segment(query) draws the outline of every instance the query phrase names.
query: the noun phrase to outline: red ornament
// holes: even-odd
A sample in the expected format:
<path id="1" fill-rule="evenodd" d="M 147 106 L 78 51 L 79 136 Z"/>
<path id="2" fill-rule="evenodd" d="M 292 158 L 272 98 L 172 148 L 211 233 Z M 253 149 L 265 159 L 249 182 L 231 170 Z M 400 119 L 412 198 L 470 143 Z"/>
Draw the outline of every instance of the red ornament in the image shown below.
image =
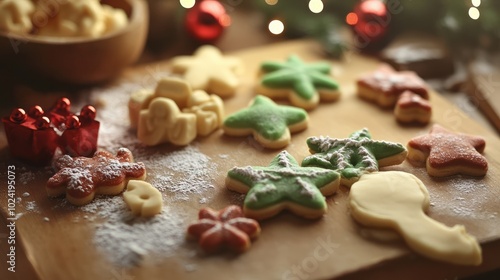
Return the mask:
<path id="1" fill-rule="evenodd" d="M 193 38 L 202 43 L 213 42 L 221 36 L 223 32 L 230 24 L 231 20 L 230 16 L 226 12 L 224 6 L 219 1 L 213 0 L 205 0 L 196 4 L 193 8 L 189 9 L 186 15 L 185 23 L 187 31 Z"/>
<path id="2" fill-rule="evenodd" d="M 380 46 L 384 41 L 387 36 L 391 18 L 388 12 L 388 10 L 384 2 L 380 0 L 363 0 L 355 6 L 353 12 L 346 15 L 346 23 L 352 26 L 356 38 L 355 42 L 358 48 L 362 49 L 367 48 Z"/>
<path id="3" fill-rule="evenodd" d="M 95 152 L 97 148 L 98 131 L 100 126 L 99 122 L 95 120 L 96 112 L 95 108 L 89 105 L 83 107 L 79 116 L 75 115 L 70 112 L 70 101 L 66 98 L 60 98 L 47 114 L 39 105 L 31 107 L 27 115 L 24 109 L 18 108 L 13 110 L 10 116 L 2 118 L 10 150 L 12 156 L 20 159 L 32 164 L 39 165 L 47 164 L 52 158 L 57 148 L 61 149 L 63 153 L 75 156 L 92 156 Z"/>

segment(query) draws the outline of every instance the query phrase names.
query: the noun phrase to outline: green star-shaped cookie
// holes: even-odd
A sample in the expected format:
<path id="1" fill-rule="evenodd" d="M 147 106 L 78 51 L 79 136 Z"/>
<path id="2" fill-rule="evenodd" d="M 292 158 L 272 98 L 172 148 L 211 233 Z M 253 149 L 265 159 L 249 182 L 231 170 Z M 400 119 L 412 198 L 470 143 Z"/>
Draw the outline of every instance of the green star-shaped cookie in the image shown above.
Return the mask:
<path id="1" fill-rule="evenodd" d="M 242 167 L 235 167 L 228 172 L 226 184 L 229 189 L 242 193 L 247 193 L 244 203 L 243 209 L 247 217 L 251 217 L 257 219 L 263 219 L 271 217 L 286 209 L 300 216 L 308 218 L 320 218 L 326 211 L 327 207 L 324 195 L 331 195 L 337 191 L 340 181 L 340 176 L 336 171 L 313 167 L 301 167 L 293 157 L 286 151 L 282 151 L 273 159 L 268 167 L 254 167 L 250 166 Z"/>
<path id="2" fill-rule="evenodd" d="M 333 139 L 329 137 L 312 137 L 307 139 L 307 144 L 312 155 L 305 158 L 302 162 L 302 166 L 313 166 L 325 168 L 338 171 L 341 175 L 341 185 L 350 186 L 359 179 L 359 177 L 366 173 L 378 171 L 380 167 L 398 164 L 404 161 L 407 153 L 406 149 L 402 144 L 373 140 L 368 130 L 365 128 L 352 134 L 346 139 Z"/>
<path id="3" fill-rule="evenodd" d="M 308 120 L 307 112 L 302 109 L 289 106 L 278 105 L 268 98 L 263 96 L 256 96 L 251 105 L 247 108 L 233 114 L 226 118 L 223 123 L 223 129 L 226 134 L 234 136 L 244 136 L 253 134 L 255 139 L 263 146 L 269 148 L 282 148 L 289 144 L 291 139 L 290 133 L 296 132 L 307 128 Z"/>
<path id="4" fill-rule="evenodd" d="M 330 66 L 328 63 L 320 63 L 306 64 L 298 57 L 293 55 L 288 58 L 286 62 L 264 62 L 261 66 L 261 70 L 266 73 L 262 78 L 257 92 L 272 98 L 288 98 L 291 103 L 295 106 L 307 109 L 315 108 L 319 104 L 319 99 L 327 101 L 331 101 L 336 100 L 340 96 L 338 84 L 329 76 Z"/>

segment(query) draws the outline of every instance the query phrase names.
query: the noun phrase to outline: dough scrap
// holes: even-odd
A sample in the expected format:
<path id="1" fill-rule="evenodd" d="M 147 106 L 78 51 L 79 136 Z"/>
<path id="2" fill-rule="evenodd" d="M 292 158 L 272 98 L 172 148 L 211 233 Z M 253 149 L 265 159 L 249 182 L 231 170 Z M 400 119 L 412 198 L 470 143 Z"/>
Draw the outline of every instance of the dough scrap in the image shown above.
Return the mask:
<path id="1" fill-rule="evenodd" d="M 162 197 L 160 192 L 150 184 L 144 181 L 138 180 L 130 180 L 127 185 L 126 191 L 123 194 L 123 199 L 134 215 L 145 217 L 151 217 L 155 215 L 160 213 L 163 205 L 162 201 Z"/>
<path id="2" fill-rule="evenodd" d="M 349 202 L 353 219 L 366 226 L 381 228 L 390 228 L 400 233 L 410 248 L 427 257 L 436 260 L 462 265 L 479 265 L 482 261 L 481 248 L 476 239 L 467 233 L 463 225 L 457 225 L 449 227 L 430 218 L 424 213 L 429 207 L 429 195 L 425 186 L 418 178 L 411 174 L 398 171 L 390 171 L 366 174 L 361 177 L 359 181 L 353 184 L 350 191 Z"/>

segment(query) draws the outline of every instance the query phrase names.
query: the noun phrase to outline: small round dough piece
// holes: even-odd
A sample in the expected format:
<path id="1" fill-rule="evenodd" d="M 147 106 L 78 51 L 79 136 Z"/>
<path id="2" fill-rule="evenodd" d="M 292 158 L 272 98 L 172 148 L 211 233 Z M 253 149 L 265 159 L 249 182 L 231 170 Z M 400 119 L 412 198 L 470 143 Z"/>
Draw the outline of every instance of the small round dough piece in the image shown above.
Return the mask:
<path id="1" fill-rule="evenodd" d="M 128 183 L 127 188 L 123 195 L 124 200 L 134 215 L 145 217 L 151 217 L 155 215 L 160 213 L 163 205 L 161 193 L 155 188 L 150 184 L 144 181 L 138 180 L 130 180 Z"/>

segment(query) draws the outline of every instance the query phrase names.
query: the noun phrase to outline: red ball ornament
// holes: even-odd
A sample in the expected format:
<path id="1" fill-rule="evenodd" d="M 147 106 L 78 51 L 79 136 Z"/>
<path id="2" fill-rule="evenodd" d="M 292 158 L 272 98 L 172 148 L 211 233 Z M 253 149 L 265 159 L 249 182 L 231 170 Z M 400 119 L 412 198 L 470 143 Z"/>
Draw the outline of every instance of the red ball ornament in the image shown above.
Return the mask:
<path id="1" fill-rule="evenodd" d="M 17 108 L 12 111 L 9 119 L 14 123 L 15 123 L 19 124 L 24 122 L 27 118 L 27 116 L 25 110 L 21 108 Z"/>
<path id="2" fill-rule="evenodd" d="M 387 36 L 391 18 L 385 3 L 380 0 L 363 0 L 355 6 L 353 12 L 346 15 L 346 23 L 352 26 L 355 37 L 355 42 L 358 48 L 362 49 L 380 46 L 384 41 Z"/>
<path id="3" fill-rule="evenodd" d="M 221 36 L 223 32 L 230 24 L 231 20 L 224 7 L 219 1 L 213 0 L 205 0 L 198 3 L 192 8 L 187 11 L 185 22 L 187 31 L 193 38 L 202 43 L 213 42 Z"/>

